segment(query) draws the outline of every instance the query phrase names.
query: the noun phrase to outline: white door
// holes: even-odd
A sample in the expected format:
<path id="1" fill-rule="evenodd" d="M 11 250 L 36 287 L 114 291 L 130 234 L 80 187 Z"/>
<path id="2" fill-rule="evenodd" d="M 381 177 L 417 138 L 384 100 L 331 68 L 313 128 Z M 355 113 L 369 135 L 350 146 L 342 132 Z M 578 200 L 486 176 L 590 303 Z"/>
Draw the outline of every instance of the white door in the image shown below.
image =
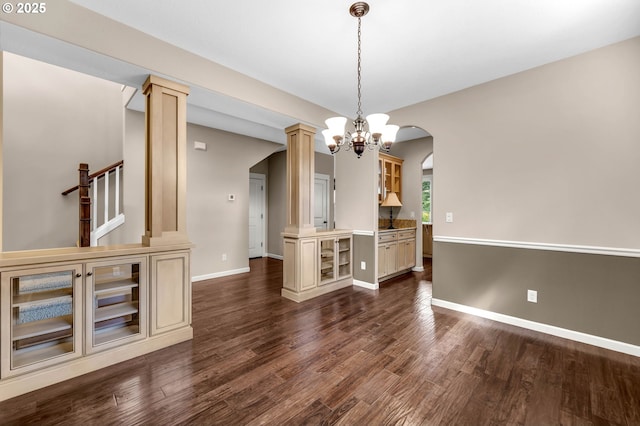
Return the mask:
<path id="1" fill-rule="evenodd" d="M 318 229 L 329 229 L 328 219 L 329 221 L 329 197 L 330 179 L 329 175 L 317 174 L 315 175 L 314 198 L 314 226 Z"/>
<path id="2" fill-rule="evenodd" d="M 256 174 L 250 173 L 249 227 L 249 257 L 251 258 L 264 256 L 265 230 L 265 176 L 260 174 Z"/>

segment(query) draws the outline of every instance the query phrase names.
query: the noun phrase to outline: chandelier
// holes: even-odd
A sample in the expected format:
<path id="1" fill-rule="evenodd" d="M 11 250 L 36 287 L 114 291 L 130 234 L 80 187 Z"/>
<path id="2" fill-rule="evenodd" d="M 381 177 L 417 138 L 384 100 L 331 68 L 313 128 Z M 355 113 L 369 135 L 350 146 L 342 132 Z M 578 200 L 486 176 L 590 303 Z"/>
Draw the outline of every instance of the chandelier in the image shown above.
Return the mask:
<path id="1" fill-rule="evenodd" d="M 367 147 L 370 151 L 377 147 L 387 153 L 395 140 L 399 126 L 387 124 L 389 117 L 386 113 L 369 114 L 365 120 L 362 116 L 361 87 L 361 18 L 369 12 L 369 5 L 365 2 L 355 2 L 349 9 L 350 14 L 358 19 L 357 68 L 357 90 L 358 102 L 357 117 L 353 122 L 354 130 L 350 132 L 345 130 L 347 118 L 343 117 L 333 117 L 326 120 L 327 129 L 322 131 L 327 146 L 332 154 L 338 152 L 343 145 L 347 145 L 346 151 L 352 149 L 359 159 Z"/>

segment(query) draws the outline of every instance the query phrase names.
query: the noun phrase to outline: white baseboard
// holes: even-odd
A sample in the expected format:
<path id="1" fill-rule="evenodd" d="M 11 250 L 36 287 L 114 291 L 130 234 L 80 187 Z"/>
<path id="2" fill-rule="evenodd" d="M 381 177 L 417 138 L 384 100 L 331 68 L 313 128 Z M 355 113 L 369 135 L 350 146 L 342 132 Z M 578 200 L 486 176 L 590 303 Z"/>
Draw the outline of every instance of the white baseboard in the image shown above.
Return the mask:
<path id="1" fill-rule="evenodd" d="M 354 279 L 353 281 L 353 285 L 371 290 L 377 290 L 379 289 L 379 285 L 380 284 L 376 283 L 375 284 L 367 282 Z"/>
<path id="2" fill-rule="evenodd" d="M 413 267 L 411 270 L 414 272 L 424 272 L 424 267 L 420 266 L 422 267 Z"/>
<path id="3" fill-rule="evenodd" d="M 433 298 L 432 305 L 449 309 L 516 326 L 540 332 L 599 347 L 635 356 L 640 358 L 640 346 L 630 344 L 584 333 L 528 320 L 494 312 Z"/>
<path id="4" fill-rule="evenodd" d="M 203 275 L 197 276 L 192 276 L 192 282 L 204 281 L 205 280 L 222 277 L 239 274 L 243 273 L 250 272 L 250 267 L 244 267 L 246 268 L 241 268 L 233 270 L 222 271 L 220 272 Z"/>
<path id="5" fill-rule="evenodd" d="M 267 253 L 267 257 L 279 260 L 283 260 L 283 256 L 281 255 L 274 254 L 270 253 Z"/>

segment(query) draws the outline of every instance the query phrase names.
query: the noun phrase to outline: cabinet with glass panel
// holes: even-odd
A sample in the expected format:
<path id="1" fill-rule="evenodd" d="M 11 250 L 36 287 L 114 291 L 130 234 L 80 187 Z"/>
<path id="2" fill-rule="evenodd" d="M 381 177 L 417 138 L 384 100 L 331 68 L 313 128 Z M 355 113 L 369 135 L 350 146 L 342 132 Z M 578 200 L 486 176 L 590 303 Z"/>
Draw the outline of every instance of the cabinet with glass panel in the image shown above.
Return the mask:
<path id="1" fill-rule="evenodd" d="M 86 347 L 87 353 L 102 350 L 147 337 L 146 326 L 146 297 L 147 292 L 146 275 L 147 263 L 144 257 L 91 263 L 87 264 L 87 275 L 86 286 L 88 294 L 86 300 L 87 324 Z"/>
<path id="2" fill-rule="evenodd" d="M 320 285 L 326 284 L 349 277 L 352 273 L 351 268 L 352 257 L 351 252 L 351 236 L 335 237 L 319 238 L 320 256 Z"/>
<path id="3" fill-rule="evenodd" d="M 2 347 L 1 352 L 3 377 L 8 377 L 44 367 L 82 356 L 82 309 L 82 264 L 68 264 L 70 265 L 47 266 L 34 269 L 19 269 L 2 271 L 1 286 Z"/>

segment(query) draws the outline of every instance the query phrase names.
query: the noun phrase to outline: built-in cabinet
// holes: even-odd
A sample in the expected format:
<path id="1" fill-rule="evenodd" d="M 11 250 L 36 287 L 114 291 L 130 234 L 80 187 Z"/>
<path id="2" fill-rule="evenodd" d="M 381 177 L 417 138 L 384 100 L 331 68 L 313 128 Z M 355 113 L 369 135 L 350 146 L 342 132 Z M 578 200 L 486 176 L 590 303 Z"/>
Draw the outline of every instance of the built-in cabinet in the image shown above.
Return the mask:
<path id="1" fill-rule="evenodd" d="M 311 233 L 303 236 L 284 233 L 283 251 L 284 255 L 282 296 L 297 302 L 303 301 L 353 284 L 352 273 L 352 232 L 345 230 L 332 230 Z"/>
<path id="2" fill-rule="evenodd" d="M 378 166 L 378 202 L 382 203 L 386 197 L 387 193 L 392 192 L 396 193 L 400 201 L 402 201 L 402 165 L 404 160 L 384 153 L 379 153 Z"/>
<path id="3" fill-rule="evenodd" d="M 416 232 L 415 228 L 402 229 L 380 230 L 378 234 L 378 279 L 380 280 L 392 277 L 396 274 L 413 268 L 416 264 Z"/>
<path id="4" fill-rule="evenodd" d="M 120 250 L 106 251 L 99 248 L 85 250 L 77 249 L 44 250 L 8 255 L 0 254 L 0 401 L 4 399 L 128 359 L 192 338 L 191 319 L 191 286 L 189 268 L 189 249 L 172 250 L 131 245 Z"/>

